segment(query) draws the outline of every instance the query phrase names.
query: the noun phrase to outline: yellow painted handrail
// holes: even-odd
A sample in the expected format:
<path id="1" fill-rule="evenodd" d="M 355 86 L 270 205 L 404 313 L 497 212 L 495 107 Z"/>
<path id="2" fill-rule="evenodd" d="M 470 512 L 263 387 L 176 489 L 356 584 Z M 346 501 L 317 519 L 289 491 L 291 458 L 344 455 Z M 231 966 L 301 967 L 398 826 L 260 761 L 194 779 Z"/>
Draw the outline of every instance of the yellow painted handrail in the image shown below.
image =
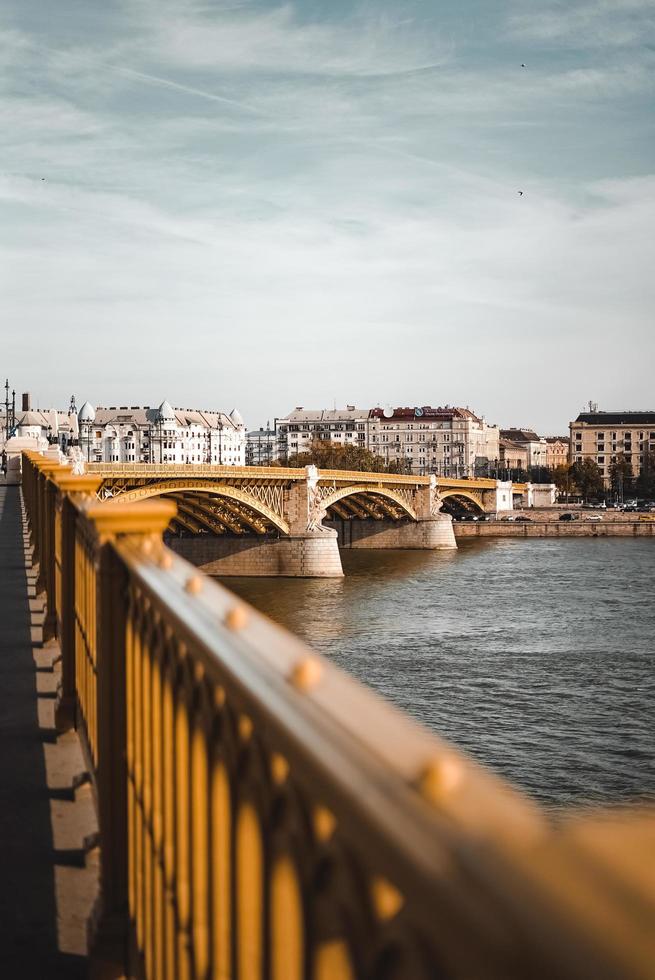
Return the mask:
<path id="1" fill-rule="evenodd" d="M 94 501 L 92 482 L 50 469 L 35 455 L 23 459 L 23 490 L 39 561 L 55 562 L 50 541 L 57 540 L 60 586 L 47 599 L 58 602 L 64 671 L 74 671 L 75 717 L 93 775 L 101 833 L 101 904 L 94 920 L 94 956 L 103 958 L 104 975 L 195 980 L 210 978 L 429 978 L 630 978 L 647 980 L 655 960 L 652 866 L 655 838 L 652 809 L 573 815 L 556 823 L 506 784 L 425 730 L 164 547 L 161 536 L 176 508 L 161 501 L 133 504 Z M 58 534 L 47 530 L 62 514 Z"/>

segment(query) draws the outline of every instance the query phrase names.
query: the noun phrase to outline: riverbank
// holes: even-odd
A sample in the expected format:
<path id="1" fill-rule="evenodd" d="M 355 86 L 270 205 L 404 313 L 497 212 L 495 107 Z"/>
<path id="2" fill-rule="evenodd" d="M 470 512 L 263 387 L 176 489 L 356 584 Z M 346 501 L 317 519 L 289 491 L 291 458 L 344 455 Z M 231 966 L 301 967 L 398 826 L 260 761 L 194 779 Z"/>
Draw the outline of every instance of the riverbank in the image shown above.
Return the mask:
<path id="1" fill-rule="evenodd" d="M 617 519 L 606 521 L 586 521 L 582 519 L 568 522 L 556 520 L 537 520 L 533 518 L 528 522 L 506 521 L 500 520 L 468 522 L 454 522 L 453 527 L 456 539 L 473 538 L 563 538 L 598 537 L 655 537 L 655 520 L 633 520 Z"/>

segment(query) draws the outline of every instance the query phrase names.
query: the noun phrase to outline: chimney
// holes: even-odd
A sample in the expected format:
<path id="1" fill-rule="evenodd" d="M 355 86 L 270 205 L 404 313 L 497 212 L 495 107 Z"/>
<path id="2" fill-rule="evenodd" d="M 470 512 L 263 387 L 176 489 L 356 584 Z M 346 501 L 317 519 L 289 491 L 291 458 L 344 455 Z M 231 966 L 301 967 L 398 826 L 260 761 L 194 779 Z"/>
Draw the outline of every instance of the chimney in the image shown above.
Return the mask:
<path id="1" fill-rule="evenodd" d="M 30 399 L 30 395 L 27 391 L 27 393 L 22 393 L 22 412 L 29 412 L 31 409 Z"/>

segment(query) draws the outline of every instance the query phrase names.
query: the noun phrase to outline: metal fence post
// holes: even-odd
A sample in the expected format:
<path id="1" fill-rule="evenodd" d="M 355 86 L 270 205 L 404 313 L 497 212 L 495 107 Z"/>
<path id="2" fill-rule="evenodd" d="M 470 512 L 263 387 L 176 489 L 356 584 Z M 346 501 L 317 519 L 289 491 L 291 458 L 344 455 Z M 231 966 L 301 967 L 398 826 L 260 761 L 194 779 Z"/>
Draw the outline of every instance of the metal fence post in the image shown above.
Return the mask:
<path id="1" fill-rule="evenodd" d="M 111 544 L 119 537 L 130 537 L 152 548 L 153 540 L 160 544 L 163 533 L 177 510 L 173 504 L 158 501 L 135 504 L 108 501 L 87 507 L 84 512 L 95 528 L 98 542 L 96 584 L 97 592 L 97 764 L 95 780 L 100 838 L 100 899 L 90 929 L 91 977 L 95 980 L 124 977 L 129 954 L 128 861 L 125 666 L 129 588 L 127 571 Z"/>

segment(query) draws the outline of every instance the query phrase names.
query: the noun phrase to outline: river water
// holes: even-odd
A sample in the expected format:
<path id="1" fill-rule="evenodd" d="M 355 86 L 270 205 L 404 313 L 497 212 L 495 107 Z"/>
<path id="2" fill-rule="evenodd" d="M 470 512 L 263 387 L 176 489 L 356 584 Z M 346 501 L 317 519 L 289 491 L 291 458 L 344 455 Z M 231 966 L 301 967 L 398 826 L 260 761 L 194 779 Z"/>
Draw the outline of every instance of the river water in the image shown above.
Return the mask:
<path id="1" fill-rule="evenodd" d="M 649 540 L 584 539 L 548 540 L 508 539 L 462 542 L 457 552 L 343 551 L 344 580 L 228 579 L 225 584 L 351 673 L 421 721 L 546 804 L 559 805 L 624 801 L 655 794 L 655 542 Z"/>

